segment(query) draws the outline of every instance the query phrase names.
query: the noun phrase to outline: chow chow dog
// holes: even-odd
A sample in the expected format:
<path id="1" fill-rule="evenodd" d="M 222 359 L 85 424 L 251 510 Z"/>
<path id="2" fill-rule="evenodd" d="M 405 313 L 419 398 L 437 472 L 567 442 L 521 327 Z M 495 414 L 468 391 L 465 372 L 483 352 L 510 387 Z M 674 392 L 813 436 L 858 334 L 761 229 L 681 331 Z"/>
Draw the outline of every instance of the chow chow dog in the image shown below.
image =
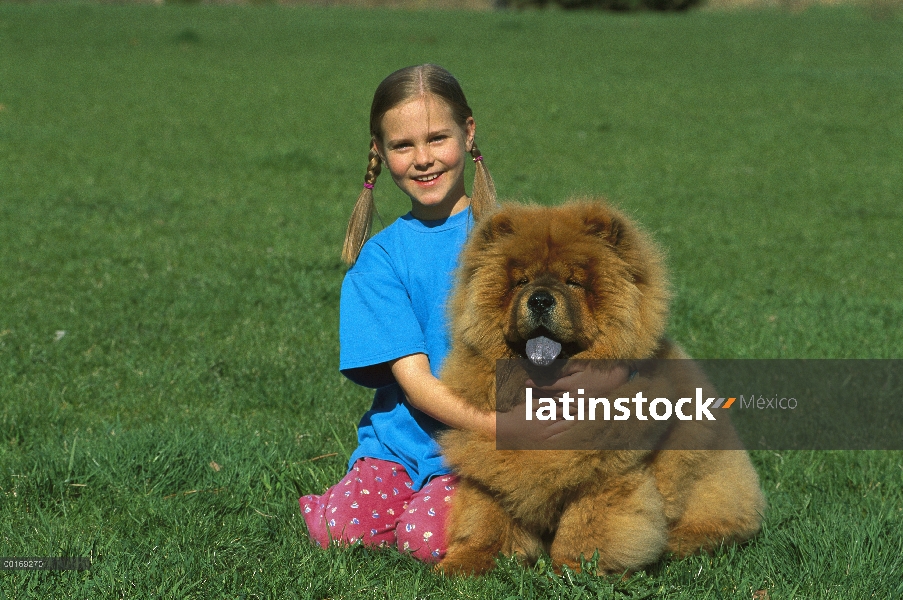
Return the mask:
<path id="1" fill-rule="evenodd" d="M 598 573 L 623 573 L 636 571 L 670 553 L 681 556 L 748 539 L 758 532 L 765 504 L 757 475 L 745 450 L 717 450 L 741 447 L 728 420 L 719 418 L 713 425 L 684 421 L 650 433 L 661 437 L 647 450 L 498 450 L 496 440 L 465 430 L 448 431 L 439 439 L 445 457 L 460 480 L 447 525 L 447 552 L 437 568 L 449 573 L 478 574 L 494 568 L 497 554 L 515 555 L 528 563 L 547 553 L 556 567 L 579 568 L 582 560 L 598 555 Z M 456 284 L 450 299 L 452 348 L 443 369 L 442 380 L 471 405 L 483 411 L 509 410 L 517 400 L 496 397 L 496 360 L 527 357 L 540 366 L 555 358 L 627 360 L 687 358 L 681 348 L 664 337 L 670 296 L 662 255 L 648 236 L 628 218 L 601 200 L 578 200 L 553 208 L 507 204 L 479 221 L 462 253 Z M 686 361 L 657 361 L 652 373 L 640 373 L 611 395 L 630 398 L 639 388 L 669 398 L 699 384 L 700 377 Z M 575 435 L 599 435 L 598 424 L 584 424 Z"/>

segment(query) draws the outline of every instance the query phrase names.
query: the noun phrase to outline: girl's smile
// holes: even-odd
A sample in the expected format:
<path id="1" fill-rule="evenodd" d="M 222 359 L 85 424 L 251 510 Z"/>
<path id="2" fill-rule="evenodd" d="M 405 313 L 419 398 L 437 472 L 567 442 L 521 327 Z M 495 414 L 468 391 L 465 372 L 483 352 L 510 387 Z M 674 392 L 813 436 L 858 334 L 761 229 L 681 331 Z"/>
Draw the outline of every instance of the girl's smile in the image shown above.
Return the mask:
<path id="1" fill-rule="evenodd" d="M 442 173 L 437 173 L 418 177 L 413 178 L 423 186 L 431 186 L 436 183 L 437 178 L 441 177 Z"/>
<path id="2" fill-rule="evenodd" d="M 382 120 L 382 139 L 373 142 L 396 183 L 412 200 L 412 215 L 419 219 L 432 220 L 445 218 L 466 208 L 469 202 L 465 192 L 463 176 L 466 156 L 475 132 L 473 117 L 468 118 L 463 127 L 456 122 L 447 104 L 431 95 L 426 95 L 387 110 Z"/>

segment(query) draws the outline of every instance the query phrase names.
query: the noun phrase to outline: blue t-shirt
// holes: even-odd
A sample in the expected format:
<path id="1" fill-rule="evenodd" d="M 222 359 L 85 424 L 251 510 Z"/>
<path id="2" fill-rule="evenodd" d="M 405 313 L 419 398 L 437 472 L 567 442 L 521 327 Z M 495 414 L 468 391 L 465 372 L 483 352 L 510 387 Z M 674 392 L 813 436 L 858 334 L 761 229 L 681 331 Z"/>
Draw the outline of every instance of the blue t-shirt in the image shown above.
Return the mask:
<path id="1" fill-rule="evenodd" d="M 400 218 L 366 242 L 357 261 L 343 279 L 340 306 L 340 371 L 355 383 L 376 389 L 373 405 L 358 424 L 358 448 L 352 453 L 348 468 L 359 458 L 368 457 L 397 462 L 404 466 L 413 481 L 413 488 L 418 491 L 431 477 L 448 472 L 433 436 L 445 426 L 411 406 L 387 366 L 381 363 L 416 353 L 428 355 L 432 373 L 437 376 L 449 349 L 446 304 L 460 252 L 472 224 L 470 208 L 445 219 L 433 221 L 421 221 L 408 214 Z"/>

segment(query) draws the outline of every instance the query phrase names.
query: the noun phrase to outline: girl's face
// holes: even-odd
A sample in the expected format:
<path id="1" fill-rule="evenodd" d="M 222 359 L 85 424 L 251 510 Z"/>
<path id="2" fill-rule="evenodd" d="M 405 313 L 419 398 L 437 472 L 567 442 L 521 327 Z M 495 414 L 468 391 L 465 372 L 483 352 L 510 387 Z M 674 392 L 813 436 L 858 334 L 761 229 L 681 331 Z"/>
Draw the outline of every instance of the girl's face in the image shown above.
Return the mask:
<path id="1" fill-rule="evenodd" d="M 466 208 L 469 202 L 465 192 L 463 175 L 466 156 L 473 142 L 475 127 L 474 119 L 469 117 L 463 128 L 455 122 L 451 110 L 445 102 L 429 94 L 394 107 L 385 113 L 381 121 L 382 139 L 374 143 L 384 163 L 388 168 L 396 185 L 412 199 L 412 216 L 425 221 L 445 218 Z"/>

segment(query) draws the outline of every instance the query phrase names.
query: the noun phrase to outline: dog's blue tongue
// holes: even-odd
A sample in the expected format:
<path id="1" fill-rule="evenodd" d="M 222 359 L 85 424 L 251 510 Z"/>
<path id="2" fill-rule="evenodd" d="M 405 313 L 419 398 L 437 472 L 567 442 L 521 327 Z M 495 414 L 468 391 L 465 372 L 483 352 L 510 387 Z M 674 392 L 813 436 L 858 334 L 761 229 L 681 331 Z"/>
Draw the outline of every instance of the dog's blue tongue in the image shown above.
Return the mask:
<path id="1" fill-rule="evenodd" d="M 551 339 L 541 336 L 527 340 L 526 347 L 527 358 L 534 364 L 542 367 L 550 365 L 557 357 L 560 353 L 562 348 L 561 344 Z"/>

